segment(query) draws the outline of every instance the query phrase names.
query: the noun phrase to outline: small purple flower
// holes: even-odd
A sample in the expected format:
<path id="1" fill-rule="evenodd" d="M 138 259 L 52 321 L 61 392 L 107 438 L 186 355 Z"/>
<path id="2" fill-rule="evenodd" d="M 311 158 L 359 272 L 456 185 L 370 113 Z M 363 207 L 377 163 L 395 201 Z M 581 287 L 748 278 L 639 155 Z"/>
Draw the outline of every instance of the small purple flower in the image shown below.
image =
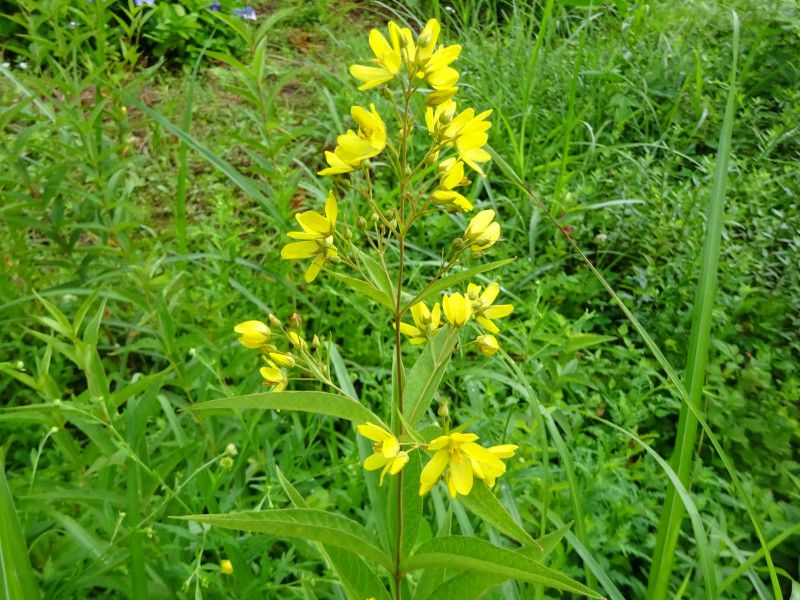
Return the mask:
<path id="1" fill-rule="evenodd" d="M 257 17 L 255 10 L 253 7 L 248 6 L 243 8 L 237 8 L 233 10 L 233 14 L 241 17 L 246 20 L 251 20 L 256 21 Z"/>
<path id="2" fill-rule="evenodd" d="M 208 10 L 215 12 L 220 12 L 221 10 L 221 3 L 218 1 L 213 1 L 212 4 L 208 6 Z"/>

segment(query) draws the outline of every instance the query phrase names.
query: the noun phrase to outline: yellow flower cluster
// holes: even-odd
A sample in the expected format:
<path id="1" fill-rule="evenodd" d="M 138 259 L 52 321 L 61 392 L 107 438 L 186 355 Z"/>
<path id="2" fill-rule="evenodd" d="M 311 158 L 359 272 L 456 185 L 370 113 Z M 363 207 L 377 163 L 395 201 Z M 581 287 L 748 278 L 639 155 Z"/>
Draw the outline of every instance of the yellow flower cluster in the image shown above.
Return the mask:
<path id="1" fill-rule="evenodd" d="M 513 457 L 519 446 L 507 444 L 486 448 L 476 443 L 479 438 L 476 434 L 455 432 L 448 435 L 442 435 L 433 440 L 424 448 L 433 455 L 421 472 L 419 495 L 423 495 L 432 489 L 443 476 L 449 493 L 454 499 L 458 494 L 467 495 L 471 492 L 475 478 L 481 479 L 490 487 L 494 486 L 497 478 L 506 472 L 506 467 L 502 460 Z M 357 430 L 365 437 L 373 441 L 373 454 L 364 460 L 363 467 L 368 470 L 383 468 L 380 480 L 381 486 L 387 472 L 394 475 L 400 472 L 409 459 L 408 451 L 401 450 L 401 444 L 393 434 L 372 423 L 358 425 Z"/>
<path id="2" fill-rule="evenodd" d="M 451 326 L 457 328 L 464 327 L 471 318 L 489 333 L 480 335 L 476 338 L 475 342 L 480 352 L 487 356 L 495 354 L 499 349 L 499 344 L 495 336 L 500 330 L 493 321 L 508 316 L 513 312 L 513 305 L 509 304 L 498 305 L 494 304 L 500 290 L 499 284 L 495 282 L 484 288 L 472 282 L 468 285 L 466 295 L 456 292 L 443 297 L 442 304 L 445 320 Z M 429 310 L 423 300 L 410 307 L 414 324 L 400 323 L 400 332 L 409 337 L 412 344 L 420 344 L 431 338 L 441 326 L 440 307 L 439 303 L 434 304 L 433 310 Z"/>
<path id="3" fill-rule="evenodd" d="M 237 324 L 233 330 L 240 335 L 239 342 L 247 348 L 259 350 L 265 363 L 259 370 L 265 385 L 272 386 L 272 391 L 277 392 L 283 391 L 287 387 L 288 379 L 285 369 L 293 368 L 297 362 L 296 355 L 288 351 L 279 351 L 276 345 L 271 343 L 273 332 L 267 324 L 257 320 L 250 320 Z M 289 331 L 286 336 L 287 341 L 296 350 L 307 350 L 308 345 L 296 331 Z M 280 327 L 280 321 L 270 314 L 270 321 Z"/>
<path id="4" fill-rule="evenodd" d="M 426 96 L 426 103 L 430 106 L 435 106 L 447 101 L 456 93 L 459 73 L 449 65 L 458 58 L 461 51 L 461 45 L 443 46 L 436 47 L 441 26 L 436 19 L 430 19 L 415 41 L 410 28 L 402 28 L 392 21 L 388 23 L 389 40 L 377 29 L 370 30 L 369 43 L 374 55 L 372 62 L 377 66 L 368 66 L 355 64 L 350 67 L 350 73 L 362 83 L 358 90 L 367 90 L 389 82 L 401 73 L 401 69 L 404 65 L 410 78 L 422 80 L 432 89 Z"/>

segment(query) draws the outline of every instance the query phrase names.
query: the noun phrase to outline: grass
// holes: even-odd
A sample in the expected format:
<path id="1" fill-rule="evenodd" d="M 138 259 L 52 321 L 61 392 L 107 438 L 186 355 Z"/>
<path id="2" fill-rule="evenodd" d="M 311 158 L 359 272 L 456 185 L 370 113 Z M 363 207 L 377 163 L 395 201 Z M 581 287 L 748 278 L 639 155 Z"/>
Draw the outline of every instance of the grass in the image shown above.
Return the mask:
<path id="1" fill-rule="evenodd" d="M 503 342 L 507 361 L 455 358 L 441 391 L 485 438 L 520 440 L 520 457 L 497 487 L 501 503 L 536 538 L 570 524 L 546 562 L 611 597 L 788 597 L 797 581 L 800 412 L 797 202 L 797 9 L 789 3 L 731 3 L 741 19 L 741 58 L 734 87 L 728 80 L 735 52 L 728 10 L 700 0 L 678 5 L 467 2 L 419 7 L 310 4 L 271 23 L 261 47 L 238 56 L 242 70 L 208 59 L 194 76 L 175 67 L 85 74 L 80 63 L 56 66 L 55 54 L 22 70 L 9 47 L 0 85 L 3 167 L 0 173 L 0 391 L 0 454 L 16 514 L 0 531 L 1 549 L 22 535 L 31 561 L 14 569 L 44 596 L 347 598 L 313 545 L 186 524 L 170 516 L 298 506 L 343 514 L 374 530 L 380 510 L 374 488 L 360 484 L 359 447 L 349 429 L 327 419 L 284 411 L 211 415 L 185 410 L 200 402 L 258 392 L 260 377 L 232 334 L 232 325 L 253 315 L 301 313 L 305 327 L 338 346 L 331 364 L 341 386 L 376 408 L 391 375 L 391 344 L 377 333 L 386 325 L 331 276 L 299 289 L 300 272 L 277 257 L 293 212 L 323 198 L 327 190 L 314 174 L 357 94 L 343 66 L 367 54 L 366 32 L 392 12 L 402 18 L 440 16 L 450 39 L 461 38 L 464 93 L 477 108 L 494 108 L 490 142 L 497 156 L 485 181 L 476 180 L 469 195 L 476 206 L 501 213 L 504 239 L 491 259 L 518 258 L 498 273 L 517 310 Z M 505 536 L 437 494 L 425 510 L 432 532 L 471 533 L 511 548 Z M 421 282 L 436 257 L 422 253 L 453 226 L 445 215 L 410 245 L 407 269 Z M 532 584 L 508 582 L 487 592 L 490 598 L 567 597 Z M 697 440 L 678 426 L 678 415 L 701 424 Z M 220 463 L 230 442 L 239 450 L 230 469 Z M 717 272 L 716 294 L 695 292 L 698 273 L 708 291 Z M 117 78 L 104 97 L 98 84 L 110 73 Z M 219 574 L 221 558 L 234 562 L 233 576 Z M 680 511 L 689 510 L 690 527 L 681 527 Z M 527 191 L 552 212 L 553 224 Z M 676 447 L 684 461 L 666 462 Z M 705 325 L 691 326 L 701 309 Z M 717 211 L 705 217 L 710 198 Z"/>

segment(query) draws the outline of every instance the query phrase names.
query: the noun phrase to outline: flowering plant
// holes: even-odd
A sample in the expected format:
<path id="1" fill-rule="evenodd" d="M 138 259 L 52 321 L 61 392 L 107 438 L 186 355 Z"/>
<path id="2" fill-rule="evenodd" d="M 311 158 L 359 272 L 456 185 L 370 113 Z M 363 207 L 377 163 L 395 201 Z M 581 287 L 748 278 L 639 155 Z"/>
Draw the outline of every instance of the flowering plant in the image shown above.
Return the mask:
<path id="1" fill-rule="evenodd" d="M 468 186 L 467 168 L 482 178 L 490 155 L 486 149 L 491 112 L 457 106 L 459 72 L 453 67 L 462 47 L 439 44 L 440 25 L 431 19 L 418 35 L 390 21 L 387 36 L 377 30 L 370 31 L 371 65 L 353 64 L 349 71 L 361 84 L 358 89 L 374 95 L 367 107 L 356 105 L 349 111 L 355 125 L 337 137 L 335 148 L 324 155 L 328 166 L 318 174 L 334 178 L 322 211 L 308 210 L 295 214 L 299 229 L 288 233 L 290 240 L 280 252 L 283 259 L 304 262 L 304 280 L 310 284 L 322 276 L 334 277 L 386 311 L 387 331 L 392 332 L 394 352 L 391 400 L 374 411 L 333 380 L 329 368 L 330 348 L 315 335 L 309 340 L 298 315 L 244 321 L 234 328 L 242 345 L 260 352 L 264 365 L 259 369 L 268 392 L 205 402 L 194 409 L 251 408 L 304 411 L 351 420 L 355 424 L 366 472 L 381 471 L 379 476 L 366 476 L 374 517 L 371 530 L 347 517 L 310 509 L 295 488 L 281 476 L 281 483 L 295 507 L 244 513 L 185 517 L 214 525 L 314 540 L 351 598 L 471 598 L 508 579 L 599 597 L 590 589 L 541 563 L 555 543 L 533 539 L 491 491 L 497 479 L 506 473 L 506 463 L 520 448 L 509 442 L 487 447 L 464 425 L 456 425 L 457 407 L 435 397 L 451 357 L 459 348 L 491 357 L 500 351 L 500 321 L 513 313 L 513 305 L 496 303 L 502 291 L 497 281 L 484 285 L 470 280 L 509 263 L 510 259 L 469 265 L 486 257 L 500 240 L 501 228 L 492 209 L 481 210 L 465 221 L 462 233 L 443 249 L 438 267 L 422 287 L 412 287 L 406 268 L 410 234 L 442 210 L 455 216 L 475 211 L 472 201 L 459 190 Z M 469 536 L 433 535 L 425 520 L 424 499 L 441 481 L 442 490 L 511 540 L 501 546 Z M 320 381 L 327 391 L 286 391 L 295 377 Z M 382 177 L 395 183 L 395 194 L 376 194 L 376 183 Z M 411 362 L 403 341 L 422 348 Z M 422 137 L 424 151 L 414 155 Z"/>

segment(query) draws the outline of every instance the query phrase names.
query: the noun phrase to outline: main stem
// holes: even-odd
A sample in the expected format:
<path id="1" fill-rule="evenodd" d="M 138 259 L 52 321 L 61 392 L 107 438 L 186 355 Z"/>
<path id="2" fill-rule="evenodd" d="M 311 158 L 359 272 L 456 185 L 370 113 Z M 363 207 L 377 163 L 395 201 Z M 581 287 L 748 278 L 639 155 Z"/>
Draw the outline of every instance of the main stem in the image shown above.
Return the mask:
<path id="1" fill-rule="evenodd" d="M 397 393 L 397 409 L 400 415 L 404 413 L 403 371 L 400 324 L 403 315 L 402 306 L 402 289 L 404 278 L 405 249 L 404 245 L 406 232 L 405 219 L 405 210 L 407 175 L 407 156 L 408 138 L 410 131 L 408 120 L 412 81 L 409 77 L 409 83 L 404 95 L 404 110 L 402 115 L 399 184 L 400 189 L 399 198 L 398 224 L 397 229 L 398 233 L 399 259 L 395 308 L 395 354 Z M 397 509 L 397 530 L 394 577 L 395 599 L 402 600 L 402 574 L 401 569 L 403 526 L 403 471 L 398 472 L 396 505 Z M 404 433 L 403 419 L 398 419 L 398 427 L 400 436 Z"/>

